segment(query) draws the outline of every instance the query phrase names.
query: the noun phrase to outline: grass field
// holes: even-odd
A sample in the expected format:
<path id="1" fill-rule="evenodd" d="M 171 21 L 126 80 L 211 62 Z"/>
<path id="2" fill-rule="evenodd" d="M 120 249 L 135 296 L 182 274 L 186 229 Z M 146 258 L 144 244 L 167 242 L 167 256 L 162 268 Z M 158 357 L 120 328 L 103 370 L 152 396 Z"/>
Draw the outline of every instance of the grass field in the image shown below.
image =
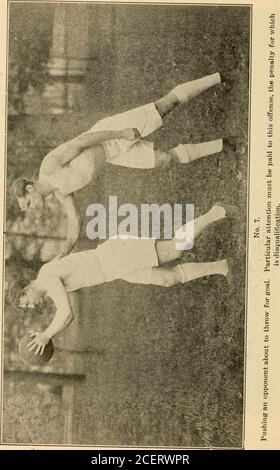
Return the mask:
<path id="1" fill-rule="evenodd" d="M 167 148 L 182 142 L 196 142 L 231 136 L 237 139 L 237 148 L 184 167 L 179 166 L 168 170 L 143 172 L 108 166 L 100 178 L 97 190 L 89 188 L 80 196 L 82 214 L 88 202 L 94 202 L 95 198 L 106 205 L 109 195 L 117 195 L 119 203 L 168 202 L 195 203 L 196 216 L 209 209 L 216 200 L 240 206 L 239 220 L 216 224 L 198 239 L 193 250 L 185 255 L 185 260 L 205 261 L 228 257 L 233 258 L 235 269 L 234 283 L 230 291 L 222 277 L 215 276 L 168 289 L 127 284 L 119 281 L 84 292 L 81 320 L 85 345 L 93 351 L 88 353 L 86 364 L 87 373 L 86 384 L 80 387 L 75 419 L 84 423 L 76 428 L 75 442 L 104 444 L 210 446 L 240 446 L 242 435 L 243 387 L 243 353 L 245 310 L 245 251 L 247 179 L 248 75 L 250 24 L 248 9 L 238 8 L 190 8 L 167 16 L 162 15 L 157 23 L 155 11 L 147 17 L 147 6 L 143 16 L 147 28 L 144 43 L 141 29 L 133 30 L 137 16 L 125 12 L 127 20 L 117 32 L 118 45 L 123 52 L 123 65 L 127 59 L 127 50 L 131 47 L 137 68 L 120 68 L 120 76 L 115 78 L 124 84 L 124 92 L 115 97 L 118 111 L 144 103 L 161 95 L 178 83 L 217 71 L 232 72 L 234 79 L 233 87 L 217 87 L 206 92 L 186 106 L 176 110 L 165 119 L 163 128 L 153 136 L 158 147 Z M 93 246 L 83 243 L 82 248 Z M 128 70 L 131 74 L 126 82 Z"/>
<path id="2" fill-rule="evenodd" d="M 82 238 L 77 249 L 94 248 L 96 243 L 85 239 L 86 207 L 93 202 L 107 204 L 109 195 L 117 195 L 119 203 L 172 203 L 195 204 L 195 216 L 206 212 L 218 200 L 240 207 L 239 219 L 215 224 L 197 240 L 193 250 L 184 254 L 184 261 L 208 261 L 229 257 L 234 262 L 234 281 L 230 290 L 224 278 L 214 276 L 167 289 L 150 286 L 133 285 L 118 281 L 81 291 L 79 318 L 81 335 L 79 347 L 85 347 L 85 379 L 74 384 L 73 444 L 201 447 L 242 446 L 244 328 L 245 316 L 246 225 L 247 197 L 250 11 L 247 7 L 198 7 L 119 5 L 91 5 L 90 37 L 94 60 L 86 78 L 86 100 L 74 114 L 32 116 L 33 122 L 25 116 L 19 116 L 19 128 L 10 132 L 11 138 L 18 142 L 17 153 L 9 153 L 8 172 L 11 182 L 15 175 L 36 173 L 46 149 L 92 126 L 96 116 L 116 113 L 155 100 L 169 91 L 177 84 L 219 71 L 233 74 L 232 86 L 218 86 L 207 91 L 184 106 L 179 107 L 164 119 L 163 127 L 151 137 L 157 148 L 167 149 L 184 142 L 200 142 L 228 136 L 236 140 L 236 148 L 185 166 L 175 166 L 170 169 L 142 171 L 107 165 L 97 182 L 81 191 L 77 196 L 83 220 Z M 15 376 L 5 393 L 7 440 L 32 443 L 56 443 L 61 439 L 64 410 L 54 392 L 48 397 L 42 387 L 38 396 L 31 374 L 26 374 L 21 381 Z M 25 328 L 25 313 L 6 309 L 7 349 L 16 353 L 17 327 Z M 17 258 L 9 261 L 14 270 L 23 262 Z M 33 138 L 31 155 L 26 143 L 31 132 Z M 38 25 L 43 17 L 34 17 Z M 37 322 L 42 322 L 43 316 L 37 316 Z"/>

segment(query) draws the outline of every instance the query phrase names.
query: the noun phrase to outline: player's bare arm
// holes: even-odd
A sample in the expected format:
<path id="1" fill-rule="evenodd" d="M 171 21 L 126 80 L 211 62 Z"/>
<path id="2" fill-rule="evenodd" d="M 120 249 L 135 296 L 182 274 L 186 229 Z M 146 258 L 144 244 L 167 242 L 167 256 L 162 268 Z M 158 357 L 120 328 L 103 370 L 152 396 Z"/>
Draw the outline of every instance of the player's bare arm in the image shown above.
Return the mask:
<path id="1" fill-rule="evenodd" d="M 72 307 L 69 298 L 68 294 L 60 277 L 54 274 L 52 269 L 49 276 L 47 292 L 48 296 L 52 299 L 56 307 L 56 312 L 54 317 L 47 329 L 45 331 L 32 333 L 32 337 L 28 346 L 30 351 L 34 350 L 35 354 L 43 354 L 45 347 L 51 339 L 70 325 L 74 318 Z"/>
<path id="2" fill-rule="evenodd" d="M 59 258 L 66 255 L 71 252 L 75 245 L 79 237 L 81 225 L 81 219 L 80 214 L 76 206 L 75 198 L 73 194 L 65 197 L 58 191 L 55 194 L 62 205 L 64 210 L 67 217 L 67 228 L 66 239 L 61 250 L 57 257 Z"/>
<path id="3" fill-rule="evenodd" d="M 60 145 L 46 155 L 43 162 L 44 166 L 44 171 L 47 173 L 52 173 L 68 163 L 78 156 L 86 148 L 99 145 L 105 141 L 117 139 L 124 139 L 133 142 L 141 138 L 139 131 L 133 128 L 129 128 L 121 130 L 112 130 L 96 132 L 93 131 L 84 133 L 69 141 Z"/>

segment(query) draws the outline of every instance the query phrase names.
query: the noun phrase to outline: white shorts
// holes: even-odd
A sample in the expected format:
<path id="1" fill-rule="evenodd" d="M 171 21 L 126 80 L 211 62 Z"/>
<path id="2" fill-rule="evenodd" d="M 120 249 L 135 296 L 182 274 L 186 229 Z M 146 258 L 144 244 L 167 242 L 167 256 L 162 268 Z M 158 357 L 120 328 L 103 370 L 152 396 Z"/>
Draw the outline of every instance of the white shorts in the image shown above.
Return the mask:
<path id="1" fill-rule="evenodd" d="M 108 162 L 116 165 L 134 168 L 144 169 L 155 168 L 155 163 L 154 146 L 153 142 L 142 140 L 134 143 L 123 139 L 114 139 L 103 143 Z M 147 136 L 162 126 L 162 119 L 153 102 L 148 104 L 101 120 L 90 129 L 90 131 L 119 130 L 127 128 L 137 128 L 143 138 Z"/>
<path id="2" fill-rule="evenodd" d="M 155 239 L 147 238 L 126 238 L 118 236 L 110 239 L 99 245 L 95 251 L 105 277 L 106 283 L 118 279 L 122 279 L 131 282 L 145 284 L 151 284 L 151 268 L 159 265 L 157 254 L 155 247 Z"/>

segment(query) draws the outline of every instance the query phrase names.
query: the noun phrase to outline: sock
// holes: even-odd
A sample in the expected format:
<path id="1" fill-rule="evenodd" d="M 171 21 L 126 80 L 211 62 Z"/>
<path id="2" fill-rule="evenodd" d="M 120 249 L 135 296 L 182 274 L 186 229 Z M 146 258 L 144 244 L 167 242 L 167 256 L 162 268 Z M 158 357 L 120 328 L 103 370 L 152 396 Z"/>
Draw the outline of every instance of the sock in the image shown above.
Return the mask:
<path id="1" fill-rule="evenodd" d="M 188 281 L 187 269 L 184 269 L 184 267 L 186 264 L 187 263 L 183 264 L 184 265 L 179 264 L 174 268 L 179 276 L 180 281 L 179 282 L 183 284 L 184 283 Z"/>
<path id="2" fill-rule="evenodd" d="M 177 86 L 170 92 L 175 94 L 181 103 L 185 103 L 186 102 L 193 97 L 199 94 L 203 91 L 217 84 L 221 84 L 221 78 L 219 72 L 199 79 L 184 83 Z"/>
<path id="3" fill-rule="evenodd" d="M 200 278 L 211 275 L 226 275 L 228 271 L 228 265 L 226 260 L 220 260 L 215 262 L 195 263 L 188 263 L 180 264 L 176 266 L 176 271 L 179 278 L 179 282 L 183 283 Z"/>
<path id="4" fill-rule="evenodd" d="M 188 163 L 199 158 L 205 157 L 209 155 L 215 154 L 221 152 L 223 148 L 223 142 L 222 138 L 217 140 L 195 144 L 179 144 L 176 148 L 172 149 L 176 154 L 181 164 L 182 163 Z"/>
<path id="5" fill-rule="evenodd" d="M 221 205 L 215 205 L 210 209 L 209 213 L 216 221 L 220 220 L 226 217 L 226 213 L 225 208 Z"/>

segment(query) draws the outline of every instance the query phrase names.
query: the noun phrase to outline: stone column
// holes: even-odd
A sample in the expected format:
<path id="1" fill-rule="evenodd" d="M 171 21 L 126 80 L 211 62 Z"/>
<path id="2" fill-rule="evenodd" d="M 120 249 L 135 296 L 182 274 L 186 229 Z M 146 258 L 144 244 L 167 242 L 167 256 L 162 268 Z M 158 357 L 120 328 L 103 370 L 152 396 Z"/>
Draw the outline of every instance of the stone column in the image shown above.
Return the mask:
<path id="1" fill-rule="evenodd" d="M 56 114 L 62 113 L 69 110 L 78 111 L 82 110 L 85 102 L 84 82 L 91 58 L 89 43 L 89 24 L 90 20 L 89 11 L 89 6 L 80 4 L 57 4 L 55 8 L 53 28 L 53 39 L 48 68 L 49 68 L 50 82 L 45 93 L 48 99 L 50 112 Z"/>

